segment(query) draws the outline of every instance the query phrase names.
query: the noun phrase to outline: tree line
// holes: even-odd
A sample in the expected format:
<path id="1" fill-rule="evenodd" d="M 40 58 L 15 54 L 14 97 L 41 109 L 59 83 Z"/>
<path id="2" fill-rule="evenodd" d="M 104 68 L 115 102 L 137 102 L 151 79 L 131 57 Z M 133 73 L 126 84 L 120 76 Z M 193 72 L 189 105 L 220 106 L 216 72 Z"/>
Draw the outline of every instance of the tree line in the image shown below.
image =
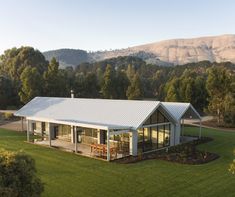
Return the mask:
<path id="1" fill-rule="evenodd" d="M 172 67 L 164 67 L 148 64 L 140 58 L 130 56 L 114 58 L 98 62 L 88 63 L 82 63 L 74 68 L 68 67 L 65 69 L 60 69 L 59 64 L 54 57 L 49 63 L 41 52 L 31 47 L 22 47 L 6 50 L 0 58 L 0 108 L 10 108 L 13 106 L 18 107 L 28 102 L 36 96 L 70 97 L 70 89 L 73 89 L 76 97 L 91 98 L 124 99 L 146 99 L 166 101 L 189 102 L 201 113 L 206 112 L 216 116 L 219 123 L 225 123 L 229 125 L 235 124 L 235 65 L 229 62 L 221 63 L 212 63 L 205 61 Z"/>

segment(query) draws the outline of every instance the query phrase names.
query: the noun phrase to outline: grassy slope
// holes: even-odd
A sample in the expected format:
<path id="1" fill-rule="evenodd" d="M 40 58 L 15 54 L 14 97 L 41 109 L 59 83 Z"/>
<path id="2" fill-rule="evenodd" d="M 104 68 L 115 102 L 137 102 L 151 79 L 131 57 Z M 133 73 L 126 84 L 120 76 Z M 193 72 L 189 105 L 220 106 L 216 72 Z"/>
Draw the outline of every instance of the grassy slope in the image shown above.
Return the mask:
<path id="1" fill-rule="evenodd" d="M 198 146 L 200 149 L 218 153 L 222 158 L 208 164 L 191 166 L 172 163 L 164 161 L 154 160 L 145 161 L 134 164 L 118 164 L 95 160 L 56 150 L 25 143 L 25 135 L 20 133 L 0 129 L 0 147 L 12 150 L 23 150 L 35 158 L 39 175 L 45 184 L 45 188 L 44 197 L 49 197 L 96 196 L 187 196 L 234 196 L 235 190 L 235 176 L 230 174 L 227 169 L 229 164 L 233 158 L 232 152 L 235 147 L 235 133 L 214 131 L 210 129 L 203 129 L 203 135 L 208 136 L 212 136 L 215 140 L 212 142 Z M 198 129 L 192 128 L 187 130 L 191 133 L 195 133 Z"/>

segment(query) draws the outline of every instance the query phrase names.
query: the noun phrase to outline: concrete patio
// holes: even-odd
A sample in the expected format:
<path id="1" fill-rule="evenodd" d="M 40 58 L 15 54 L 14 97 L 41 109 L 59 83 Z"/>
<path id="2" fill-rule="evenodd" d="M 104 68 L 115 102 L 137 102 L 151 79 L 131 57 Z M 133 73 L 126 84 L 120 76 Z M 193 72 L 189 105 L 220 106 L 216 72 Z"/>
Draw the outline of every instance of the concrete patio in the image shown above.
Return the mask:
<path id="1" fill-rule="evenodd" d="M 89 157 L 93 157 L 102 159 L 106 160 L 107 158 L 106 154 L 101 155 L 96 153 L 91 150 L 91 145 L 78 143 L 77 146 L 77 154 L 83 155 Z M 51 140 L 51 147 L 57 148 L 66 151 L 71 152 L 75 152 L 75 144 L 72 143 L 64 140 L 55 139 L 57 140 Z M 49 146 L 49 140 L 39 140 L 35 139 L 34 142 L 36 144 L 45 146 Z M 116 159 L 120 158 L 124 156 L 123 154 L 117 153 L 115 157 L 114 156 L 110 159 Z"/>
<path id="2" fill-rule="evenodd" d="M 75 148 L 75 145 L 73 143 L 63 140 L 55 139 L 57 140 L 51 140 L 51 146 L 57 148 L 65 150 L 70 152 L 74 152 Z M 79 153 L 86 156 L 91 156 L 91 150 L 90 145 L 82 144 L 78 143 L 77 145 L 77 149 L 78 153 Z M 34 143 L 37 144 L 47 146 L 49 146 L 49 140 L 35 140 Z"/>

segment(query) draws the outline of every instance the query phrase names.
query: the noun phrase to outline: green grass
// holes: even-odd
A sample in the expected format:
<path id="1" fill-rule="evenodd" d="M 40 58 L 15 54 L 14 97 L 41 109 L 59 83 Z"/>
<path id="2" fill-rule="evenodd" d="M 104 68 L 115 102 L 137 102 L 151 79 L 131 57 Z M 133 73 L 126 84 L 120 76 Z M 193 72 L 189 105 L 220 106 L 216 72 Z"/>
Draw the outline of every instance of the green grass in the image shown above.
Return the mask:
<path id="1" fill-rule="evenodd" d="M 34 158 L 36 162 L 36 166 L 39 176 L 45 184 L 45 191 L 42 196 L 47 197 L 60 197 L 95 196 L 188 196 L 234 196 L 235 192 L 235 176 L 228 172 L 229 163 L 233 160 L 233 156 L 232 152 L 235 147 L 235 133 L 218 131 L 210 129 L 203 129 L 203 135 L 213 137 L 214 141 L 198 146 L 199 149 L 217 153 L 221 156 L 219 159 L 207 164 L 201 165 L 186 165 L 157 160 L 152 160 L 144 161 L 134 164 L 122 164 L 110 163 L 93 159 L 87 158 L 62 151 L 25 143 L 26 135 L 21 133 L 0 129 L 0 148 L 4 148 L 10 150 L 23 150 Z M 199 128 L 186 128 L 190 134 L 196 134 Z"/>

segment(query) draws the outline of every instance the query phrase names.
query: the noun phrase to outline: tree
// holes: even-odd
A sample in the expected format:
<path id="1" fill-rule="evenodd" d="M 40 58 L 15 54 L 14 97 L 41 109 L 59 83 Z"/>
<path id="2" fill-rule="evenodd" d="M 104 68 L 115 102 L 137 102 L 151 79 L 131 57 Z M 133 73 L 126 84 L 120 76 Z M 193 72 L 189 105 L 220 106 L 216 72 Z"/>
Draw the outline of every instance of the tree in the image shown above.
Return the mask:
<path id="1" fill-rule="evenodd" d="M 136 74 L 135 74 L 133 79 L 131 81 L 130 85 L 129 85 L 127 90 L 126 95 L 129 100 L 140 99 L 143 97 L 143 91 L 140 77 L 139 77 L 138 73 Z"/>
<path id="2" fill-rule="evenodd" d="M 75 77 L 75 84 L 73 88 L 74 92 L 75 90 L 75 95 L 76 97 L 91 98 L 98 98 L 100 93 L 99 85 L 97 77 L 95 73 L 87 73 L 86 75 L 83 73 L 77 73 L 77 74 Z"/>
<path id="3" fill-rule="evenodd" d="M 31 47 L 22 47 L 20 48 L 13 48 L 5 51 L 3 55 L 0 58 L 1 65 L 0 69 L 0 73 L 10 77 L 13 81 L 17 81 L 19 82 L 21 74 L 27 66 L 28 67 L 33 67 L 37 69 L 40 74 L 44 74 L 43 73 L 46 69 L 48 65 L 48 63 L 45 59 L 44 55 L 39 51 Z"/>
<path id="4" fill-rule="evenodd" d="M 125 99 L 127 98 L 126 93 L 127 90 L 129 85 L 130 85 L 129 79 L 128 79 L 126 74 L 124 73 L 126 72 L 121 71 L 117 71 L 116 80 L 116 90 L 117 98 L 120 99 Z"/>
<path id="5" fill-rule="evenodd" d="M 75 93 L 75 96 L 78 97 L 84 97 L 86 89 L 85 91 L 85 77 L 84 73 L 77 73 L 75 77 L 75 80 L 73 89 Z"/>
<path id="6" fill-rule="evenodd" d="M 45 59 L 44 55 L 39 51 L 31 47 L 23 47 L 19 48 L 13 48 L 5 51 L 3 55 L 0 56 L 0 75 L 2 75 L 5 77 L 9 78 L 12 84 L 12 89 L 11 89 L 13 93 L 10 105 L 14 105 L 18 106 L 20 103 L 19 91 L 22 95 L 22 87 L 21 76 L 23 72 L 27 67 L 34 68 L 35 68 L 40 75 L 43 75 L 43 72 L 47 69 L 48 63 Z"/>
<path id="7" fill-rule="evenodd" d="M 134 75 L 135 77 L 135 73 L 136 73 L 134 68 L 132 64 L 128 64 L 126 72 L 126 74 L 129 79 L 129 80 L 133 79 Z"/>
<path id="8" fill-rule="evenodd" d="M 207 97 L 208 99 L 208 93 L 206 89 L 206 78 L 201 76 L 197 76 L 194 82 L 194 89 L 191 101 L 193 106 L 200 112 L 202 113 L 204 111 L 208 104 Z"/>
<path id="9" fill-rule="evenodd" d="M 180 101 L 179 90 L 179 84 L 180 80 L 177 78 L 172 79 L 170 82 L 169 81 L 166 85 L 166 94 L 165 101 L 176 102 L 176 101 Z"/>
<path id="10" fill-rule="evenodd" d="M 234 126 L 235 124 L 235 74 L 233 77 L 233 82 L 231 84 L 231 92 L 227 93 L 226 97 L 225 95 L 224 105 L 225 109 L 225 113 L 223 119 L 223 120 L 227 126 Z"/>
<path id="11" fill-rule="evenodd" d="M 231 164 L 230 163 L 229 171 L 233 174 L 235 174 L 235 158 Z M 235 149 L 234 151 L 234 156 L 235 154 Z"/>
<path id="12" fill-rule="evenodd" d="M 109 98 L 111 99 L 116 98 L 115 83 L 115 72 L 111 65 L 109 63 L 106 67 L 106 68 L 103 78 L 103 82 L 101 87 L 101 91 L 103 95 L 104 98 Z"/>
<path id="13" fill-rule="evenodd" d="M 84 85 L 84 96 L 87 98 L 98 98 L 99 96 L 99 86 L 97 77 L 95 73 L 88 73 L 85 78 Z"/>
<path id="14" fill-rule="evenodd" d="M 226 69 L 225 68 L 217 67 L 213 67 L 208 70 L 208 77 L 206 82 L 206 86 L 209 96 L 209 102 L 208 109 L 211 114 L 216 116 L 217 117 L 217 121 L 219 124 L 223 120 L 225 113 L 225 99 L 226 95 L 230 92 L 230 88 L 231 82 L 230 75 Z"/>
<path id="15" fill-rule="evenodd" d="M 101 68 L 99 66 L 96 71 L 97 80 L 98 80 L 99 85 L 100 87 L 103 82 L 103 73 Z"/>
<path id="16" fill-rule="evenodd" d="M 166 101 L 179 102 L 188 102 L 192 104 L 199 112 L 203 112 L 204 109 L 207 105 L 207 98 L 208 96 L 207 91 L 205 85 L 206 79 L 207 78 L 202 75 L 203 76 L 197 76 L 197 73 L 193 71 L 186 69 L 180 77 L 173 77 L 166 85 L 165 89 L 166 95 L 165 99 Z M 196 75 L 197 77 L 195 78 Z"/>
<path id="17" fill-rule="evenodd" d="M 44 72 L 43 77 L 45 83 L 44 94 L 44 95 L 49 96 L 61 96 L 65 95 L 63 93 L 66 89 L 66 76 L 65 76 L 61 73 L 64 71 L 60 71 L 59 68 L 59 62 L 57 62 L 55 58 L 54 59 L 53 57 L 48 66 L 48 69 Z M 68 73 L 68 70 L 67 71 Z"/>
<path id="18" fill-rule="evenodd" d="M 0 150 L 0 179 L 1 177 L 0 186 L 0 196 L 5 197 L 27 197 L 31 196 L 38 197 L 40 196 L 44 189 L 43 185 L 41 181 L 36 175 L 35 163 L 33 159 L 27 155 L 21 152 L 12 152 L 4 150 Z"/>
<path id="19" fill-rule="evenodd" d="M 14 96 L 12 81 L 8 78 L 3 76 L 0 76 L 0 109 L 6 109 L 6 108 L 9 104 L 10 106 L 13 101 L 14 103 L 14 98 L 15 94 Z"/>
<path id="20" fill-rule="evenodd" d="M 164 87 L 167 82 L 168 79 L 167 74 L 164 69 L 160 69 L 156 71 L 153 76 L 151 80 L 151 87 L 153 88 L 151 88 L 153 92 L 152 93 L 155 98 L 156 96 L 158 100 L 164 100 L 165 96 Z"/>
<path id="21" fill-rule="evenodd" d="M 22 82 L 22 87 L 19 93 L 20 98 L 21 102 L 26 103 L 36 96 L 40 96 L 42 94 L 43 84 L 43 79 L 41 75 L 36 68 L 28 67 L 26 67 L 22 73 L 20 77 L 20 78 Z"/>

